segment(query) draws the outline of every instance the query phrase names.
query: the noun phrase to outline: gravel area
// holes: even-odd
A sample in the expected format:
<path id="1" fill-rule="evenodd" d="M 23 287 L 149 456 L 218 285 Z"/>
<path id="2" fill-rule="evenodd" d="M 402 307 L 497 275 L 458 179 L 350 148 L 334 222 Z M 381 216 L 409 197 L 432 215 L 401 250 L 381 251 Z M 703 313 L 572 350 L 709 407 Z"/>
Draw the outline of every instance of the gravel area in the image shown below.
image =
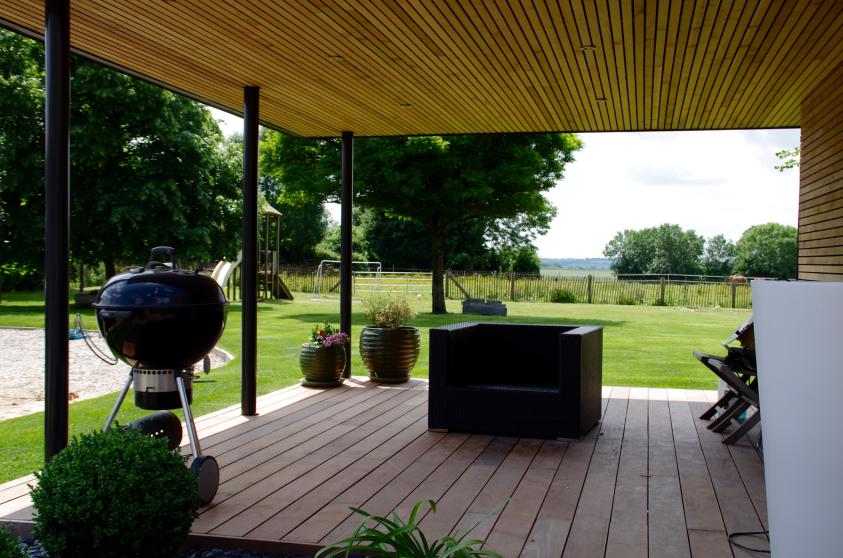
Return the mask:
<path id="1" fill-rule="evenodd" d="M 0 328 L 0 421 L 44 410 L 44 329 Z M 94 355 L 83 339 L 69 341 L 70 395 L 71 402 L 100 396 L 120 390 L 125 383 L 130 367 L 122 362 L 110 366 Z M 86 332 L 90 341 L 110 356 L 110 351 L 97 331 Z M 211 368 L 218 368 L 228 361 L 223 352 L 214 350 L 211 354 Z"/>
<path id="2" fill-rule="evenodd" d="M 176 558 L 312 558 L 312 555 L 288 555 L 270 554 L 237 549 L 211 549 L 189 548 L 179 552 Z M 49 558 L 48 554 L 46 553 L 37 541 L 30 539 L 23 539 L 19 544 L 19 548 L 23 549 L 27 554 L 28 558 Z M 363 558 L 355 554 L 352 558 Z"/>

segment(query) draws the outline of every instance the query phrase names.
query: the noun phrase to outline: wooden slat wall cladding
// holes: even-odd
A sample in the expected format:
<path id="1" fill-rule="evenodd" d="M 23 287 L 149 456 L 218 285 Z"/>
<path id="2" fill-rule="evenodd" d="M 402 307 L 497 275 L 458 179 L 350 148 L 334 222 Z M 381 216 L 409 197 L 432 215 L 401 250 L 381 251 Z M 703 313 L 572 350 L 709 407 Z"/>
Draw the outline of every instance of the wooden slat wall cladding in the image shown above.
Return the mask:
<path id="1" fill-rule="evenodd" d="M 348 129 L 361 136 L 501 132 L 674 130 L 799 127 L 801 102 L 843 58 L 843 1 L 837 0 L 531 0 L 307 0 L 234 2 L 223 0 L 71 0 L 73 48 L 238 113 L 244 85 L 260 85 L 264 123 L 304 136 L 333 137 Z M 0 21 L 34 36 L 43 33 L 43 0 L 0 0 Z"/>
<path id="2" fill-rule="evenodd" d="M 798 268 L 799 279 L 830 280 L 843 280 L 843 64 L 841 64 L 802 102 L 802 124 L 798 243 L 799 249 Z"/>

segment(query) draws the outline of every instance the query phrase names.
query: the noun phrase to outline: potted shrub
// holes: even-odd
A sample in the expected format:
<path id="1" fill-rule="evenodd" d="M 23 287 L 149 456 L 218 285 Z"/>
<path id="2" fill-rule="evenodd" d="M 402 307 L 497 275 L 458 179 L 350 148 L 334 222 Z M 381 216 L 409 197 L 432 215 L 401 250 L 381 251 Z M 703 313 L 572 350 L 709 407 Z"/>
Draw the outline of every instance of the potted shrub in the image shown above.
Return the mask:
<path id="1" fill-rule="evenodd" d="M 317 324 L 313 326 L 311 333 L 310 340 L 302 345 L 299 360 L 300 367 L 303 377 L 302 384 L 306 386 L 321 387 L 340 385 L 343 381 L 342 375 L 347 359 L 347 347 L 350 342 L 348 335 L 335 329 L 326 321 L 323 325 Z"/>
<path id="2" fill-rule="evenodd" d="M 370 325 L 363 328 L 360 337 L 359 346 L 362 359 L 369 372 L 370 379 L 377 382 L 398 383 L 407 381 L 420 353 L 420 336 L 418 328 L 406 326 L 406 321 L 416 316 L 405 298 L 374 297 L 363 301 Z"/>
<path id="3" fill-rule="evenodd" d="M 37 474 L 38 484 L 30 490 L 35 513 L 34 535 L 51 557 L 144 558 L 172 558 L 185 540 L 199 505 L 196 474 L 185 466 L 184 458 L 177 449 L 169 450 L 166 439 L 145 436 L 136 430 L 114 427 L 104 432 L 94 432 L 76 437 Z"/>

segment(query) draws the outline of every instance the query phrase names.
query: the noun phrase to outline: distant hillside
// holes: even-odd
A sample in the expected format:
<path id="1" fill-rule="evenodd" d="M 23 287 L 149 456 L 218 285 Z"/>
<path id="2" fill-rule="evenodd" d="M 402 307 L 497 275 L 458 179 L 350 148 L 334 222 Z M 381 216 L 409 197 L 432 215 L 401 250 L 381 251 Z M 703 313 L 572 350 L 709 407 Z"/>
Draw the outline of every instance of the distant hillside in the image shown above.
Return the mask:
<path id="1" fill-rule="evenodd" d="M 566 269 L 589 270 L 609 270 L 611 265 L 611 260 L 607 258 L 541 258 L 541 268 L 555 268 Z"/>

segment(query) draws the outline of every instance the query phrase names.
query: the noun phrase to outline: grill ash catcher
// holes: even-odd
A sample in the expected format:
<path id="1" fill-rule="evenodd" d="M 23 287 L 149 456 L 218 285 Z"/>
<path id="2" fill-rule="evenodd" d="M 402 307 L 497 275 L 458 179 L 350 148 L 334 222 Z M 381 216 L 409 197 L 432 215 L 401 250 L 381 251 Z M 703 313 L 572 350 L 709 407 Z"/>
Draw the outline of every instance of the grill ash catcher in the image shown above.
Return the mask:
<path id="1" fill-rule="evenodd" d="M 111 278 L 100 290 L 94 306 L 100 331 L 114 355 L 132 368 L 105 425 L 106 430 L 111 426 L 130 389 L 134 386 L 135 405 L 142 409 L 159 411 L 129 424 L 145 434 L 167 438 L 171 449 L 178 447 L 182 438 L 181 421 L 170 409 L 182 409 L 193 459 L 190 468 L 196 472 L 201 505 L 209 504 L 216 494 L 219 482 L 219 467 L 213 456 L 203 455 L 191 410 L 194 364 L 204 358 L 216 344 L 224 330 L 228 303 L 222 290 L 213 279 L 193 271 L 178 269 L 174 261 L 175 249 L 163 246 L 153 248 L 147 266 Z"/>

